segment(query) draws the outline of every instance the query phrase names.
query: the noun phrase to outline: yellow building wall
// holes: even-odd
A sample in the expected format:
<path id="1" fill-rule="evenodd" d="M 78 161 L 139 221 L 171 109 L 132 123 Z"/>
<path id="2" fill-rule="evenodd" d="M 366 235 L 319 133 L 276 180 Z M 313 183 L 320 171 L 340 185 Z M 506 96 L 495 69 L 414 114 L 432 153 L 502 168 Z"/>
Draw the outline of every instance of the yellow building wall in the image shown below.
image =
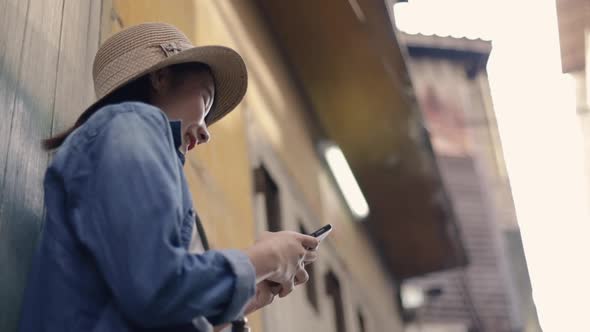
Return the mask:
<path id="1" fill-rule="evenodd" d="M 188 155 L 185 171 L 192 192 L 195 205 L 207 230 L 209 239 L 213 247 L 230 244 L 235 247 L 245 247 L 252 243 L 254 237 L 253 222 L 252 181 L 250 164 L 247 155 L 248 151 L 242 106 L 238 106 L 236 110 L 210 129 L 212 138 L 210 143 L 200 146 Z M 113 0 L 113 7 L 120 20 L 115 23 L 114 31 L 119 30 L 120 21 L 124 27 L 144 22 L 157 21 L 170 23 L 178 27 L 196 44 L 202 44 L 198 37 L 198 18 L 201 10 L 197 10 L 200 1 L 190 0 L 177 0 L 173 1 L 159 0 L 144 1 L 124 0 Z M 213 38 L 219 41 L 218 44 L 229 45 L 223 41 L 229 39 L 222 26 L 214 29 L 212 25 L 210 30 L 218 32 Z"/>
<path id="2" fill-rule="evenodd" d="M 336 272 L 342 284 L 348 331 L 357 331 L 357 311 L 361 311 L 366 318 L 368 331 L 403 331 L 396 306 L 393 282 L 380 263 L 378 256 L 361 225 L 352 220 L 349 213 L 317 153 L 304 115 L 306 110 L 277 49 L 257 12 L 249 1 L 214 0 L 113 0 L 114 15 L 113 32 L 121 27 L 149 21 L 163 21 L 177 26 L 197 45 L 217 44 L 232 47 L 244 57 L 249 71 L 249 89 L 244 100 L 236 110 L 211 128 L 212 140 L 207 145 L 200 146 L 189 155 L 185 169 L 195 204 L 213 248 L 244 248 L 254 242 L 256 235 L 265 229 L 264 214 L 259 195 L 254 194 L 252 170 L 261 164 L 268 168 L 280 188 L 283 225 L 287 229 L 297 230 L 301 222 L 310 231 L 328 222 L 337 228 L 322 247 L 320 260 L 316 264 L 317 289 L 320 301 L 319 313 L 311 308 L 301 287 L 285 299 L 279 299 L 263 313 L 258 313 L 249 317 L 254 331 L 334 331 L 334 321 L 331 300 L 325 295 L 323 277 L 327 271 Z"/>
<path id="3" fill-rule="evenodd" d="M 253 243 L 255 238 L 251 168 L 247 157 L 248 152 L 242 107 L 238 106 L 236 110 L 210 129 L 212 138 L 209 144 L 200 146 L 188 155 L 185 172 L 193 197 L 194 204 L 204 224 L 212 248 L 244 248 Z M 196 9 L 199 1 L 189 0 L 178 0 L 172 1 L 160 0 L 152 1 L 114 0 L 112 5 L 119 20 L 114 22 L 113 32 L 119 30 L 121 25 L 126 26 L 153 21 L 165 22 L 178 26 L 194 43 L 203 44 L 199 42 L 196 17 L 201 16 Z M 254 314 L 249 317 L 251 326 L 258 331 L 262 331 L 260 314 Z M 220 32 L 214 36 L 222 44 L 227 44 L 222 42 L 227 36 L 223 34 L 224 28 L 211 30 Z"/>

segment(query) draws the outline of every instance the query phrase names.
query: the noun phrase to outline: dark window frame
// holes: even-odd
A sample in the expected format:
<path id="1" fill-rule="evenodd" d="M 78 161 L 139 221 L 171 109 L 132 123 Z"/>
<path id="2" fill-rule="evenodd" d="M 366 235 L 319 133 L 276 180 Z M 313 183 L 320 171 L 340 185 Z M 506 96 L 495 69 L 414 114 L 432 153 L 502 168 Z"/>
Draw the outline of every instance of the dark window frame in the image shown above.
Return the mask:
<path id="1" fill-rule="evenodd" d="M 346 332 L 347 330 L 346 325 L 345 308 L 342 295 L 342 290 L 340 282 L 336 274 L 330 269 L 325 275 L 325 279 L 326 293 L 332 300 L 334 311 L 336 327 L 336 332 Z"/>
<path id="2" fill-rule="evenodd" d="M 276 182 L 265 166 L 262 165 L 254 170 L 255 187 L 255 191 L 264 195 L 266 218 L 266 226 L 268 231 L 273 232 L 277 232 L 283 230 L 282 219 L 282 212 L 280 190 Z"/>

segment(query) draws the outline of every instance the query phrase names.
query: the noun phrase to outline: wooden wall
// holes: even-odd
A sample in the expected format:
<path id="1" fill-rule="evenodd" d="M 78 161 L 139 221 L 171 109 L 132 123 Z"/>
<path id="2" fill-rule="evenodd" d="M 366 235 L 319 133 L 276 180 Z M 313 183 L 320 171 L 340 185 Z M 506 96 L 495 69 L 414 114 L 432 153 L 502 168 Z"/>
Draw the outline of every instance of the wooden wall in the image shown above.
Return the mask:
<path id="1" fill-rule="evenodd" d="M 22 296 L 31 259 L 42 225 L 42 219 L 44 214 L 42 181 L 50 156 L 40 148 L 40 140 L 70 125 L 76 117 L 94 98 L 91 81 L 91 64 L 99 42 L 102 1 L 80 0 L 0 0 L 0 230 L 0 331 L 6 332 L 15 331 L 18 321 Z"/>

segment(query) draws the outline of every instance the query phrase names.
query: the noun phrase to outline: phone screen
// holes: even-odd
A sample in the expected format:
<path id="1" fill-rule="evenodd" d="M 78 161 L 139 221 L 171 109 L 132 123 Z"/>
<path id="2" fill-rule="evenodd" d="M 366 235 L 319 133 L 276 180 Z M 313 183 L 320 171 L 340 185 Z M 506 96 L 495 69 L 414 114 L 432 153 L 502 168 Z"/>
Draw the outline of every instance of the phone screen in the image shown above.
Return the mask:
<path id="1" fill-rule="evenodd" d="M 309 235 L 315 237 L 321 241 L 323 239 L 331 232 L 333 228 L 331 224 L 327 224 Z"/>

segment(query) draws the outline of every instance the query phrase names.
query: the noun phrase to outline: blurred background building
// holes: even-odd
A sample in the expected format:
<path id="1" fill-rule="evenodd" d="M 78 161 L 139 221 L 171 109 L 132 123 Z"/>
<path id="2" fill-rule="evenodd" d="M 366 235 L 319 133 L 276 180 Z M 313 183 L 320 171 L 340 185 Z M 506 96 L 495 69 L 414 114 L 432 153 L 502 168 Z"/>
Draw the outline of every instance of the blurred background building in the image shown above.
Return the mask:
<path id="1" fill-rule="evenodd" d="M 417 35 L 399 33 L 400 39 L 407 49 L 409 67 L 414 86 L 446 188 L 450 194 L 463 236 L 469 260 L 468 267 L 435 273 L 406 280 L 403 288 L 409 292 L 424 291 L 431 294 L 414 313 L 415 322 L 412 331 L 541 331 L 532 297 L 531 286 L 505 164 L 486 72 L 487 61 L 492 48 L 491 42 L 478 39 Z"/>
<path id="2" fill-rule="evenodd" d="M 403 331 L 407 328 L 431 332 L 447 323 L 459 323 L 451 331 L 518 331 L 535 320 L 526 271 L 484 70 L 490 48 L 487 42 L 464 43 L 435 38 L 422 45 L 396 36 L 390 17 L 392 3 L 379 0 L 324 0 L 320 1 L 230 0 L 96 0 L 0 0 L 0 107 L 4 120 L 0 122 L 0 287 L 0 331 L 15 331 L 30 258 L 42 227 L 43 207 L 42 178 L 51 156 L 41 152 L 38 141 L 72 124 L 80 112 L 94 99 L 90 67 L 99 43 L 120 29 L 146 21 L 164 21 L 180 27 L 196 45 L 219 44 L 234 48 L 244 57 L 249 71 L 249 91 L 237 110 L 211 129 L 213 140 L 190 155 L 184 169 L 213 248 L 246 248 L 261 232 L 287 229 L 310 232 L 329 222 L 336 229 L 321 247 L 321 259 L 310 267 L 310 281 L 288 297 L 249 317 L 254 331 Z M 409 306 L 399 290 L 409 285 L 433 300 L 417 309 Z M 364 196 L 355 192 L 355 177 Z M 412 69 L 411 79 L 406 60 Z M 349 165 L 354 178 L 347 173 Z"/>
<path id="3" fill-rule="evenodd" d="M 574 79 L 576 91 L 576 107 L 578 116 L 584 137 L 587 181 L 590 189 L 590 70 L 586 69 L 590 61 L 590 2 L 585 0 L 556 0 L 562 67 L 563 72 L 571 75 Z"/>

